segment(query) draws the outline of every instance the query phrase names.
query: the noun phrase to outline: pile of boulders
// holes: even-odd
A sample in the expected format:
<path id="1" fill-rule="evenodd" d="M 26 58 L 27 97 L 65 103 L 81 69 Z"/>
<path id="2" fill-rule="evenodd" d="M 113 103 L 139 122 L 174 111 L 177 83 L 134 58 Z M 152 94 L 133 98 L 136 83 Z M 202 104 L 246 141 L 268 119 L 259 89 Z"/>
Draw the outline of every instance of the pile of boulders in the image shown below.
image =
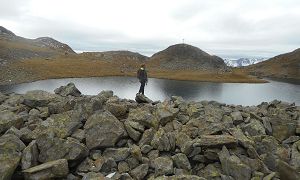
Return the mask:
<path id="1" fill-rule="evenodd" d="M 275 100 L 269 103 L 264 102 L 256 106 L 227 105 L 213 101 L 189 102 L 185 101 L 180 97 L 173 97 L 169 100 L 155 103 L 142 95 L 138 95 L 137 101 L 121 99 L 113 95 L 113 91 L 103 91 L 94 96 L 82 95 L 72 82 L 55 90 L 55 94 L 37 90 L 28 92 L 24 94 L 0 94 L 0 179 L 72 179 L 177 179 L 183 180 L 188 179 L 253 180 L 300 179 L 300 107 L 295 105 Z"/>

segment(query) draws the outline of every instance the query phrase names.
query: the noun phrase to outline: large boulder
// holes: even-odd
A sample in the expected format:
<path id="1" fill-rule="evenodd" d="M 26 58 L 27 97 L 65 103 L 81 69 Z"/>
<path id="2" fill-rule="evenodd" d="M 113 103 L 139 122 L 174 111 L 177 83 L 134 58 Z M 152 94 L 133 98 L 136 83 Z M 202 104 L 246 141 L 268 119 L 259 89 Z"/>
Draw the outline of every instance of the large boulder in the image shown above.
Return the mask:
<path id="1" fill-rule="evenodd" d="M 23 125 L 23 121 L 22 117 L 19 116 L 12 112 L 5 110 L 4 111 L 0 111 L 0 134 L 1 134 L 11 128 L 12 126 L 18 129 Z"/>
<path id="2" fill-rule="evenodd" d="M 76 88 L 74 83 L 69 83 L 65 86 L 62 86 L 54 90 L 55 94 L 58 94 L 62 96 L 66 96 L 70 95 L 71 96 L 75 96 L 77 97 L 81 95 L 81 92 Z"/>
<path id="3" fill-rule="evenodd" d="M 136 109 L 130 109 L 128 117 L 128 119 L 135 121 L 149 128 L 153 127 L 156 128 L 158 127 L 159 123 L 156 117 L 152 115 L 150 111 L 148 109 L 138 108 Z"/>
<path id="4" fill-rule="evenodd" d="M 158 103 L 157 108 L 155 112 L 156 116 L 158 119 L 160 124 L 164 125 L 171 121 L 175 118 L 179 111 L 179 109 L 178 108 L 174 108 L 168 105 L 159 104 Z"/>
<path id="5" fill-rule="evenodd" d="M 206 147 L 210 148 L 217 147 L 221 147 L 225 145 L 227 147 L 236 147 L 238 142 L 237 139 L 230 135 L 202 135 L 201 137 L 196 140 L 195 141 L 194 146 Z"/>
<path id="6" fill-rule="evenodd" d="M 23 97 L 24 97 L 24 102 L 22 103 L 32 108 L 41 107 L 47 106 L 49 102 L 53 101 L 56 97 L 57 99 L 57 95 L 49 93 L 49 92 L 38 90 L 33 90 L 35 91 L 30 91 L 26 93 Z"/>
<path id="7" fill-rule="evenodd" d="M 39 165 L 25 170 L 23 171 L 25 179 L 36 180 L 43 180 L 50 179 L 63 178 L 67 177 L 67 176 L 69 172 L 67 159 L 59 159 L 54 161 L 53 161 L 42 164 Z"/>
<path id="8" fill-rule="evenodd" d="M 22 169 L 24 170 L 32 167 L 38 165 L 38 153 L 39 155 L 37 144 L 36 146 L 36 141 L 32 141 L 23 151 L 21 163 Z"/>
<path id="9" fill-rule="evenodd" d="M 136 94 L 136 95 L 135 99 L 137 103 L 152 103 L 153 101 L 149 99 L 149 98 L 142 94 Z"/>
<path id="10" fill-rule="evenodd" d="M 292 145 L 291 163 L 291 165 L 299 171 L 300 171 L 300 141 L 298 141 Z"/>
<path id="11" fill-rule="evenodd" d="M 7 134 L 0 137 L 0 179 L 6 180 L 10 180 L 21 159 L 22 153 L 22 151 L 25 147 L 24 143 L 17 137 L 11 134 Z"/>
<path id="12" fill-rule="evenodd" d="M 247 124 L 243 127 L 243 130 L 247 133 L 252 136 L 263 135 L 265 135 L 266 134 L 265 129 L 263 125 L 260 121 L 255 119 L 251 119 L 251 122 Z"/>
<path id="13" fill-rule="evenodd" d="M 89 149 L 108 147 L 114 147 L 117 141 L 126 136 L 126 132 L 122 123 L 114 116 L 109 112 L 107 111 L 98 111 L 89 118 L 85 124 L 84 128 L 86 133 L 86 144 Z"/>
<path id="14" fill-rule="evenodd" d="M 39 159 L 38 157 L 39 162 L 47 162 L 59 159 L 66 159 L 71 162 L 77 164 L 77 163 L 88 155 L 88 150 L 86 146 L 78 141 L 72 138 L 68 138 L 67 140 L 56 137 L 52 134 L 43 134 L 38 137 L 36 141 L 39 151 Z"/>
<path id="15" fill-rule="evenodd" d="M 224 145 L 221 151 L 218 153 L 219 157 L 222 167 L 222 169 L 225 175 L 231 176 L 235 179 L 251 180 L 251 168 L 247 165 L 242 162 L 237 156 L 233 155 L 232 156 Z"/>
<path id="16" fill-rule="evenodd" d="M 110 102 L 106 104 L 106 109 L 110 112 L 116 117 L 118 118 L 122 118 L 126 116 L 125 115 L 127 114 L 127 107 L 125 103 L 117 102 L 118 103 L 112 102 Z"/>
<path id="17" fill-rule="evenodd" d="M 33 131 L 36 135 L 47 132 L 53 132 L 55 133 L 57 137 L 64 138 L 65 138 L 71 135 L 76 130 L 82 126 L 80 114 L 78 112 L 74 111 L 70 111 L 60 114 L 54 114 L 50 116 L 47 120 L 42 123 Z"/>

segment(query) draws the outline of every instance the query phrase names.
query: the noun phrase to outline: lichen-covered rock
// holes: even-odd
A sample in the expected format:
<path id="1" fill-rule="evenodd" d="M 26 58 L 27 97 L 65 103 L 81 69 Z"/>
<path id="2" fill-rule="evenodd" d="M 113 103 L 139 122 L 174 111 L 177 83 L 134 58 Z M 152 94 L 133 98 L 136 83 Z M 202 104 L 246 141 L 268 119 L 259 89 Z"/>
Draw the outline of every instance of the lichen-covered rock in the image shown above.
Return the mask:
<path id="1" fill-rule="evenodd" d="M 147 164 L 142 164 L 138 166 L 129 172 L 129 173 L 133 178 L 138 180 L 139 179 L 144 179 L 144 178 L 147 174 L 148 173 L 149 165 Z"/>
<path id="2" fill-rule="evenodd" d="M 23 125 L 23 119 L 19 116 L 14 113 L 7 110 L 3 110 L 5 111 L 0 111 L 0 134 L 4 133 L 6 131 L 12 127 L 12 126 L 18 129 Z"/>
<path id="3" fill-rule="evenodd" d="M 264 135 L 266 134 L 263 124 L 259 121 L 255 119 L 252 119 L 250 123 L 246 124 L 243 128 L 243 130 L 249 134 L 249 135 L 253 136 L 260 135 Z"/>
<path id="4" fill-rule="evenodd" d="M 62 96 L 69 96 L 67 95 L 79 97 L 81 94 L 81 93 L 76 87 L 74 83 L 69 83 L 65 86 L 62 86 L 54 90 L 55 94 L 58 94 Z"/>
<path id="5" fill-rule="evenodd" d="M 175 134 L 172 132 L 165 133 L 164 129 L 160 128 L 155 134 L 151 142 L 151 146 L 159 150 L 160 151 L 170 151 L 175 149 L 176 140 L 175 138 Z"/>
<path id="6" fill-rule="evenodd" d="M 39 137 L 36 141 L 39 151 L 39 156 L 38 160 L 41 162 L 47 162 L 59 159 L 66 159 L 73 162 L 75 161 L 84 159 L 88 154 L 88 150 L 86 146 L 78 141 L 72 138 L 68 138 L 67 140 L 56 137 L 52 134 L 44 134 Z"/>
<path id="7" fill-rule="evenodd" d="M 49 92 L 38 90 L 33 90 L 35 91 L 30 91 L 26 93 L 23 97 L 24 97 L 24 102 L 22 103 L 32 108 L 48 106 L 47 105 L 56 98 L 58 98 L 58 96 L 54 94 L 49 93 Z"/>
<path id="8" fill-rule="evenodd" d="M 222 169 L 225 175 L 231 176 L 235 179 L 251 180 L 251 168 L 242 162 L 237 156 L 233 155 L 232 156 L 224 145 L 222 149 L 223 150 L 219 153 L 219 157 L 222 167 Z"/>
<path id="9" fill-rule="evenodd" d="M 180 169 L 191 170 L 191 166 L 189 161 L 186 155 L 182 153 L 177 153 L 179 154 L 176 154 L 173 156 L 172 157 L 174 163 L 176 167 Z"/>
<path id="10" fill-rule="evenodd" d="M 120 118 L 124 118 L 127 113 L 127 109 L 128 111 L 126 104 L 124 103 L 119 103 L 121 102 L 115 103 L 111 102 L 106 104 L 106 109 L 114 115 L 115 117 Z"/>
<path id="11" fill-rule="evenodd" d="M 36 143 L 36 141 L 32 141 L 23 151 L 21 165 L 22 165 L 22 169 L 24 170 L 32 167 L 38 165 L 38 153 L 39 155 L 38 149 Z"/>
<path id="12" fill-rule="evenodd" d="M 171 158 L 167 157 L 159 157 L 154 160 L 155 176 L 158 177 L 156 176 L 168 175 L 172 175 L 173 173 L 173 162 Z"/>
<path id="13" fill-rule="evenodd" d="M 98 111 L 100 112 L 97 112 L 89 118 L 85 124 L 84 129 L 86 133 L 86 144 L 89 149 L 108 147 L 113 147 L 119 139 L 126 136 L 126 132 L 122 123 L 114 116 L 109 112 L 107 111 L 102 111 L 104 112 Z"/>
<path id="14" fill-rule="evenodd" d="M 131 109 L 129 112 L 128 119 L 135 121 L 149 128 L 151 128 L 152 127 L 157 128 L 159 123 L 158 122 L 157 118 L 148 110 L 146 110 L 142 108 L 138 108 L 136 109 Z"/>
<path id="15" fill-rule="evenodd" d="M 103 153 L 102 156 L 109 158 L 113 158 L 116 162 L 123 161 L 130 155 L 130 148 L 123 147 L 125 148 L 106 148 Z"/>
<path id="16" fill-rule="evenodd" d="M 168 105 L 159 104 L 158 106 L 157 104 L 157 108 L 155 113 L 157 118 L 158 118 L 160 124 L 164 125 L 173 120 L 174 120 L 174 119 L 177 115 L 179 111 L 179 109 L 178 108 L 174 108 Z"/>
<path id="17" fill-rule="evenodd" d="M 54 114 L 52 115 L 44 121 L 33 131 L 36 135 L 37 136 L 40 134 L 48 132 L 53 132 L 55 133 L 57 137 L 64 138 L 65 138 L 72 135 L 73 132 L 82 126 L 80 114 L 78 112 L 74 111 L 70 111 L 60 114 Z"/>
<path id="18" fill-rule="evenodd" d="M 200 136 L 200 138 L 195 141 L 194 146 L 207 147 L 211 147 L 209 148 L 216 147 L 222 147 L 224 144 L 227 147 L 236 147 L 237 145 L 237 138 L 236 140 L 233 136 L 227 135 L 202 135 L 204 136 Z"/>
<path id="19" fill-rule="evenodd" d="M 42 180 L 58 178 L 63 178 L 67 176 L 69 172 L 68 165 L 68 163 L 66 159 L 60 159 L 53 161 L 49 162 L 27 169 L 23 171 L 25 179 L 36 180 Z"/>
<path id="20" fill-rule="evenodd" d="M 22 153 L 21 154 L 22 151 L 25 147 L 24 143 L 17 137 L 11 134 L 7 134 L 0 137 L 0 179 L 7 180 L 11 179 L 11 178 L 21 159 Z"/>

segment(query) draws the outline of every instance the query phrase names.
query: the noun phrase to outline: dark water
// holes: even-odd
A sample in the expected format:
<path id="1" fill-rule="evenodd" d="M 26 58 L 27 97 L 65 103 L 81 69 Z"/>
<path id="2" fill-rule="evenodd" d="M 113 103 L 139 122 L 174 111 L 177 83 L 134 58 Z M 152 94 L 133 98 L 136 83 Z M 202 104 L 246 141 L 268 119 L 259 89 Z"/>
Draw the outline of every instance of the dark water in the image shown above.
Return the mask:
<path id="1" fill-rule="evenodd" d="M 163 100 L 171 97 L 172 95 L 181 96 L 186 100 L 192 100 L 196 101 L 207 100 L 214 100 L 220 102 L 229 104 L 252 105 L 256 105 L 262 102 L 268 102 L 276 99 L 289 102 L 294 102 L 298 105 L 300 105 L 300 84 L 294 84 L 285 82 L 273 81 L 271 79 L 270 83 L 260 84 L 234 83 L 220 83 L 202 82 L 182 81 L 158 79 L 149 79 L 149 82 L 145 90 L 145 95 L 154 100 Z M 24 93 L 30 90 L 45 90 L 51 92 L 56 88 L 71 82 L 75 83 L 76 87 L 84 94 L 89 95 L 95 95 L 104 90 L 113 90 L 116 95 L 122 98 L 134 99 L 139 87 L 139 83 L 136 78 L 128 77 L 104 77 L 100 78 L 84 78 L 58 79 L 46 80 L 9 86 L 0 86 L 0 91 L 6 93 L 14 92 L 19 93 Z"/>

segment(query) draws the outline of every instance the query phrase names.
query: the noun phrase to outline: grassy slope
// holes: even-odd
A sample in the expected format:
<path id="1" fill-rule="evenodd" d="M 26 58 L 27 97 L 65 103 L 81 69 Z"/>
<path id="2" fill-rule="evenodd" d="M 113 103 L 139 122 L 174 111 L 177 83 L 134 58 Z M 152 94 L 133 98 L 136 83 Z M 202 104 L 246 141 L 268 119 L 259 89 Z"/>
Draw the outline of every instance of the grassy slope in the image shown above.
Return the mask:
<path id="1" fill-rule="evenodd" d="M 66 56 L 59 56 L 50 60 L 39 59 L 35 59 L 20 61 L 11 65 L 15 69 L 23 69 L 35 74 L 28 77 L 32 81 L 42 79 L 56 78 L 77 77 L 90 77 L 113 76 L 131 76 L 135 77 L 137 68 L 139 67 L 139 63 L 133 61 L 126 64 L 126 67 L 130 67 L 125 69 L 119 64 L 123 64 L 122 61 L 115 63 L 111 63 L 97 59 L 93 59 L 88 58 L 78 55 L 70 55 Z M 204 81 L 221 82 L 226 82 L 261 83 L 266 81 L 250 76 L 237 72 L 219 74 L 207 72 L 195 71 L 181 71 L 159 70 L 153 67 L 148 69 L 149 77 L 182 80 Z"/>
<path id="2" fill-rule="evenodd" d="M 265 77 L 281 78 L 296 79 L 300 79 L 300 51 L 299 49 L 292 52 L 280 55 L 272 58 L 266 61 L 253 65 L 244 68 L 240 68 L 239 71 L 242 72 L 254 75 Z"/>

